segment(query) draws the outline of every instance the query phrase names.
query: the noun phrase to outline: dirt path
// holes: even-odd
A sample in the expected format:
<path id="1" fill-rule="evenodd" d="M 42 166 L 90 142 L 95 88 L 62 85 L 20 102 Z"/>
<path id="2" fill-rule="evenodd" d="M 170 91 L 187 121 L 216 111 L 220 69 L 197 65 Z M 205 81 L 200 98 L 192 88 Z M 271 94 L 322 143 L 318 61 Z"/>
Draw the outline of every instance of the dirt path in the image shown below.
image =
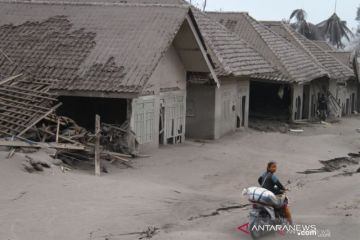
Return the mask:
<path id="1" fill-rule="evenodd" d="M 298 172 L 322 166 L 318 160 L 326 160 L 360 151 L 360 134 L 354 130 L 360 126 L 359 118 L 343 119 L 341 124 L 327 125 L 318 125 L 304 128 L 305 132 L 301 134 L 266 133 L 251 131 L 241 132 L 217 141 L 204 143 L 190 142 L 180 146 L 169 146 L 153 153 L 151 158 L 136 160 L 135 169 L 124 169 L 111 168 L 110 173 L 99 178 L 93 177 L 90 172 L 77 170 L 63 173 L 57 166 L 41 174 L 30 174 L 21 170 L 22 154 L 16 154 L 12 160 L 5 159 L 6 152 L 0 152 L 0 239 L 21 240 L 35 239 L 40 240 L 61 240 L 65 239 L 84 240 L 94 240 L 137 239 L 152 236 L 153 240 L 214 239 L 250 239 L 247 235 L 237 230 L 237 227 L 246 222 L 249 209 L 246 200 L 242 198 L 241 192 L 244 187 L 255 185 L 258 175 L 262 173 L 267 161 L 276 160 L 279 164 L 278 176 L 285 183 L 289 182 L 291 204 L 295 222 L 303 224 L 317 224 L 320 229 L 331 229 L 331 239 L 358 239 L 360 232 L 360 187 L 360 174 L 332 177 L 338 173 L 299 174 Z M 45 154 L 38 153 L 32 156 L 46 158 Z M 294 236 L 286 236 L 281 239 L 298 239 Z"/>

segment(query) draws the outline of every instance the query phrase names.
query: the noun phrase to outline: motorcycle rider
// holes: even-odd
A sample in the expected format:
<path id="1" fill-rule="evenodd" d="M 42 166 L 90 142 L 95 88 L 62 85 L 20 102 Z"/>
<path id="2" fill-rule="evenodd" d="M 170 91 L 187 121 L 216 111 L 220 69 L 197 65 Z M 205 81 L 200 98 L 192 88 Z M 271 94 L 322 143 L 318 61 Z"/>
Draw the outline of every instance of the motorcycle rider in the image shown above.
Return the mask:
<path id="1" fill-rule="evenodd" d="M 274 174 L 276 172 L 277 168 L 277 163 L 273 161 L 271 161 L 267 164 L 267 168 L 266 172 L 259 177 L 258 181 L 262 188 L 264 188 L 272 192 L 280 198 L 283 193 L 288 190 L 283 186 L 279 180 Z M 292 225 L 292 219 L 290 210 L 286 201 L 283 206 L 284 211 L 286 219 L 287 219 L 290 225 Z"/>

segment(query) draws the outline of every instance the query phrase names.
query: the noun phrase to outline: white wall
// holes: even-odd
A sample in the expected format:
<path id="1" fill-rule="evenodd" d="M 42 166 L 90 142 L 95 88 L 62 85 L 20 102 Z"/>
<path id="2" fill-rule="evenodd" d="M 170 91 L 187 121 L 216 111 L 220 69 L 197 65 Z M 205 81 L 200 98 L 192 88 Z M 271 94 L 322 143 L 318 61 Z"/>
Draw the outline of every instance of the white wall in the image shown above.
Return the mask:
<path id="1" fill-rule="evenodd" d="M 176 51 L 175 47 L 172 45 L 161 60 L 150 78 L 146 87 L 146 91 L 151 91 L 158 95 L 161 91 L 182 90 L 186 90 L 186 71 Z"/>
<path id="2" fill-rule="evenodd" d="M 221 87 L 216 89 L 215 106 L 215 139 L 219 138 L 229 133 L 234 132 L 237 128 L 236 124 L 237 122 L 237 115 L 241 105 L 241 98 L 245 95 L 247 99 L 245 109 L 246 107 L 245 116 L 245 126 L 249 125 L 248 124 L 249 98 L 249 85 L 250 87 L 249 79 L 221 79 Z"/>
<path id="3" fill-rule="evenodd" d="M 153 136 L 152 141 L 141 144 L 140 150 L 145 151 L 159 147 L 159 129 L 160 107 L 160 100 L 164 98 L 163 95 L 167 95 L 173 92 L 179 94 L 179 92 L 183 92 L 185 97 L 186 85 L 186 71 L 173 45 L 168 50 L 160 61 L 145 87 L 142 95 L 134 100 L 132 105 L 133 109 L 131 121 L 131 126 L 133 130 L 136 130 L 136 126 L 135 117 L 144 102 L 153 102 L 154 106 L 153 112 L 154 112 L 152 124 L 151 128 Z"/>

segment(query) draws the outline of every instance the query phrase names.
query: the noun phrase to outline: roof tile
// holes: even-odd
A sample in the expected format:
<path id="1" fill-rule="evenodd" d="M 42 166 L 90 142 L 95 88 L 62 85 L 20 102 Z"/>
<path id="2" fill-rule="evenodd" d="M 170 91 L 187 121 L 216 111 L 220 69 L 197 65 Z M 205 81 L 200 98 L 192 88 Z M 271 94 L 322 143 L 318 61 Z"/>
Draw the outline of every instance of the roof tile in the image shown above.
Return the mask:
<path id="1" fill-rule="evenodd" d="M 281 73 L 281 79 L 284 80 L 284 76 L 286 76 L 286 81 L 293 82 L 307 82 L 327 75 L 326 71 L 302 50 L 295 46 L 279 35 L 257 21 L 251 17 L 246 13 L 234 12 L 230 13 L 222 12 L 209 12 L 208 14 L 217 20 L 252 45 L 256 50 L 262 54 L 267 61 L 271 62 L 275 68 Z M 275 74 L 274 76 L 279 76 L 279 74 Z"/>
<path id="2" fill-rule="evenodd" d="M 213 56 L 217 60 L 216 63 L 217 75 L 235 75 L 233 76 L 251 75 L 257 73 L 266 73 L 273 72 L 274 70 L 269 62 L 264 59 L 257 51 L 244 41 L 236 34 L 231 32 L 222 25 L 205 14 L 196 9 L 193 10 L 196 21 L 200 29 L 200 31 Z"/>
<path id="3" fill-rule="evenodd" d="M 39 78 L 59 80 L 54 89 L 63 90 L 121 92 L 140 92 L 163 55 L 171 43 L 189 11 L 188 7 L 177 6 L 121 5 L 117 6 L 103 5 L 89 5 L 30 3 L 7 3 L 1 2 L 0 7 L 0 49 L 19 66 L 16 71 L 26 70 Z M 4 55 L 0 53 L 0 75 L 5 76 L 13 75 L 15 70 L 13 65 L 9 64 Z"/>

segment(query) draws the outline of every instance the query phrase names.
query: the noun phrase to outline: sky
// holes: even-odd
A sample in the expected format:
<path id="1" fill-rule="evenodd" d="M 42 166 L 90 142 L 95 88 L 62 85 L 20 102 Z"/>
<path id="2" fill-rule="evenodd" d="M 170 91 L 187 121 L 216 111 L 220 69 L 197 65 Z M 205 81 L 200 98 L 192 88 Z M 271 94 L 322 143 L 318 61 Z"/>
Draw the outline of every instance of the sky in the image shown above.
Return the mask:
<path id="1" fill-rule="evenodd" d="M 240 11 L 247 12 L 252 16 L 258 20 L 277 20 L 288 19 L 291 13 L 295 9 L 302 8 L 308 13 L 307 20 L 308 21 L 316 24 L 330 17 L 334 13 L 336 0 L 206 0 L 208 1 L 206 10 L 211 11 Z M 337 8 L 336 12 L 342 20 L 347 21 L 348 27 L 354 30 L 356 29 L 358 24 L 355 20 L 357 8 L 360 4 L 360 0 L 337 0 Z M 193 3 L 200 5 L 197 6 L 202 6 L 203 0 L 192 0 Z"/>

